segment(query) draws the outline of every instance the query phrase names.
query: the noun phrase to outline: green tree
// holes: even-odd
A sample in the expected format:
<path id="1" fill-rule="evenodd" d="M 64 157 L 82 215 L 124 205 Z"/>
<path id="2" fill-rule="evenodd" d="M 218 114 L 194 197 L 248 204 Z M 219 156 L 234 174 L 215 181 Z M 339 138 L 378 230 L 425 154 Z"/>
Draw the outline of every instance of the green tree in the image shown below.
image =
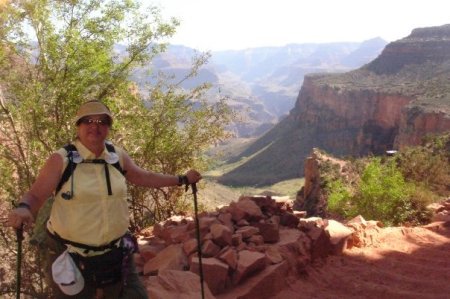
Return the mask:
<path id="1" fill-rule="evenodd" d="M 1 185 L 6 187 L 8 197 L 15 198 L 30 186 L 42 161 L 55 149 L 73 138 L 74 129 L 71 119 L 80 103 L 90 99 L 106 100 L 126 96 L 129 84 L 128 77 L 133 67 L 145 63 L 154 55 L 158 54 L 165 46 L 155 42 L 173 34 L 177 24 L 175 20 L 170 23 L 161 22 L 157 10 L 151 9 L 143 15 L 135 1 L 40 1 L 13 1 L 2 10 L 0 18 L 2 24 L 0 34 L 0 66 L 2 70 L 0 81 L 3 96 L 1 104 L 2 114 L 1 133 L 2 141 L 0 153 L 3 160 L 13 164 L 18 181 L 2 181 Z M 127 52 L 116 53 L 114 46 L 119 42 L 127 42 Z"/>
<path id="2" fill-rule="evenodd" d="M 222 99 L 210 102 L 203 99 L 209 86 L 203 85 L 190 91 L 182 91 L 175 85 L 167 85 L 162 81 L 155 86 L 137 87 L 129 81 L 131 72 L 137 67 L 148 64 L 154 56 L 165 50 L 164 42 L 174 34 L 178 21 L 174 19 L 163 21 L 157 8 L 150 7 L 145 10 L 134 0 L 113 0 L 109 1 L 93 0 L 18 0 L 10 2 L 0 10 L 0 141 L 0 217 L 4 218 L 14 199 L 18 199 L 32 184 L 40 167 L 51 152 L 73 139 L 75 130 L 71 120 L 78 106 L 84 101 L 94 99 L 106 102 L 116 115 L 111 138 L 128 150 L 137 163 L 147 168 L 168 173 L 179 173 L 190 167 L 201 167 L 206 161 L 202 154 L 204 148 L 228 136 L 224 129 L 230 120 L 231 112 Z M 147 214 L 153 215 L 153 220 L 157 220 L 181 208 L 177 200 L 180 191 L 175 189 L 147 190 L 131 188 L 131 198 L 134 223 L 138 226 L 145 224 Z M 24 271 L 30 279 L 24 282 L 24 291 L 34 298 L 48 298 L 48 291 L 42 277 L 39 254 L 26 254 L 27 259 Z M 1 228 L 0 247 L 5 249 L 0 254 L 6 265 L 10 265 L 5 274 L 1 271 L 0 294 L 6 294 L 13 291 L 14 237 L 11 231 Z M 207 55 L 195 59 L 191 76 L 195 76 L 197 70 L 206 61 Z M 127 45 L 125 51 L 119 51 L 115 46 L 120 43 Z M 25 247 L 26 252 L 34 249 Z"/>
<path id="3" fill-rule="evenodd" d="M 127 105 L 126 101 L 116 101 L 114 108 L 122 115 L 120 121 L 117 125 L 116 140 L 120 141 L 139 166 L 156 171 L 175 174 L 183 172 L 193 166 L 199 169 L 206 169 L 209 162 L 204 153 L 212 144 L 230 136 L 224 129 L 224 125 L 230 123 L 233 118 L 232 112 L 226 104 L 225 99 L 221 99 L 212 106 L 205 98 L 208 89 L 207 85 L 201 86 L 187 93 L 161 81 L 151 91 L 142 104 L 143 108 L 132 110 L 124 109 Z M 186 212 L 190 206 L 181 196 L 184 190 L 177 188 L 157 188 L 153 189 L 130 186 L 134 224 L 140 227 L 165 219 L 173 214 Z M 150 106 L 151 110 L 144 107 Z M 128 130 L 131 126 L 134 130 Z"/>

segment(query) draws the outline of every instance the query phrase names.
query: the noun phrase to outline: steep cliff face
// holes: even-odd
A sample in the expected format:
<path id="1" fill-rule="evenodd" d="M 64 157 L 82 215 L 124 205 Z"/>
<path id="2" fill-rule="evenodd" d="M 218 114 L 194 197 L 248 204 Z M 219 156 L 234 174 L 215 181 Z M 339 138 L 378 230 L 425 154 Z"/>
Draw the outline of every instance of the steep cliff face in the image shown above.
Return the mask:
<path id="1" fill-rule="evenodd" d="M 395 140 L 395 146 L 400 149 L 406 146 L 419 144 L 424 136 L 428 134 L 433 134 L 445 132 L 450 132 L 450 114 L 443 111 L 422 112 L 418 107 L 412 107 L 410 108 L 406 107 L 402 112 L 400 116 L 400 121 L 399 132 Z"/>
<path id="2" fill-rule="evenodd" d="M 342 147 L 339 151 L 352 155 L 362 155 L 370 153 L 381 154 L 390 149 L 400 149 L 408 146 L 420 144 L 423 137 L 428 134 L 442 133 L 450 130 L 450 100 L 447 107 L 423 107 L 416 102 L 417 96 L 392 93 L 371 89 L 346 89 L 318 84 L 317 80 L 313 77 L 306 77 L 295 107 L 291 112 L 291 117 L 303 128 L 313 128 L 320 133 L 317 137 L 327 135 L 328 141 L 323 140 L 331 145 Z M 331 148 L 327 148 L 331 152 L 336 151 Z M 343 132 L 350 133 L 343 136 Z"/>
<path id="3" fill-rule="evenodd" d="M 401 120 L 400 116 L 403 108 L 414 99 L 410 97 L 398 94 L 390 94 L 368 89 L 343 89 L 339 87 L 317 84 L 313 77 L 306 77 L 295 107 L 291 112 L 292 119 L 304 128 L 312 128 L 319 133 L 316 138 L 323 139 L 327 151 L 334 152 L 336 151 L 351 155 L 364 155 L 370 153 L 380 154 L 394 147 L 394 143 L 400 127 Z"/>
<path id="4" fill-rule="evenodd" d="M 221 182 L 237 184 L 264 184 L 303 175 L 303 161 L 315 146 L 337 156 L 357 156 L 371 154 L 381 154 L 390 149 L 400 149 L 406 146 L 417 145 L 425 135 L 450 131 L 450 24 L 439 27 L 416 29 L 406 38 L 388 45 L 379 57 L 367 65 L 357 70 L 341 74 L 318 74 L 306 76 L 294 107 L 287 118 L 245 151 L 241 156 L 254 156 L 248 162 L 224 176 Z"/>

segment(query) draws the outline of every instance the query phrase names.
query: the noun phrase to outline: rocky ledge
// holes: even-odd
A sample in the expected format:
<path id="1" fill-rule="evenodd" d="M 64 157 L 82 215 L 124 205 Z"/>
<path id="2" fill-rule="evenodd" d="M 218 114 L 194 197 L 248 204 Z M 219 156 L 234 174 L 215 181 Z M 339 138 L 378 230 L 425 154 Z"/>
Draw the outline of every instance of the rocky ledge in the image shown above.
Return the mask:
<path id="1" fill-rule="evenodd" d="M 202 266 L 204 281 L 205 298 L 231 299 L 242 298 L 269 298 L 286 287 L 290 277 L 295 278 L 305 275 L 307 267 L 316 261 L 320 261 L 331 255 L 341 254 L 346 247 L 364 245 L 364 231 L 377 229 L 381 224 L 375 221 L 365 221 L 362 217 L 358 217 L 344 225 L 338 221 L 322 219 L 318 217 L 304 218 L 306 213 L 292 210 L 292 202 L 288 200 L 257 196 L 255 197 L 241 197 L 238 201 L 222 207 L 213 212 L 199 214 L 199 225 L 201 238 Z M 192 217 L 175 216 L 143 232 L 139 241 L 140 251 L 135 260 L 140 270 L 150 298 L 200 298 L 199 260 L 198 256 L 195 221 Z"/>

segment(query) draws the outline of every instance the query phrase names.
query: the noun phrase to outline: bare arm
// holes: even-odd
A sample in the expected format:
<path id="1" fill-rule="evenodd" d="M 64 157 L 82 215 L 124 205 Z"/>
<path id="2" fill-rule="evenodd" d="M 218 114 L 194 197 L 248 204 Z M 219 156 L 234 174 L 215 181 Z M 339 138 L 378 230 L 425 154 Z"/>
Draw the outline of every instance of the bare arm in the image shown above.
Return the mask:
<path id="1" fill-rule="evenodd" d="M 56 188 L 60 178 L 63 165 L 63 158 L 58 154 L 54 153 L 49 158 L 41 169 L 37 178 L 28 192 L 25 193 L 19 203 L 26 203 L 30 208 L 30 210 L 20 207 L 11 211 L 8 218 L 9 225 L 18 228 L 23 224 L 29 224 L 34 221 L 34 215 L 36 215 L 46 199 L 48 199 Z"/>
<path id="2" fill-rule="evenodd" d="M 148 187 L 152 187 L 156 188 L 161 187 L 175 186 L 179 184 L 179 180 L 178 176 L 174 175 L 163 174 L 145 170 L 136 165 L 132 159 L 130 158 L 128 154 L 124 152 L 123 158 L 124 160 L 124 169 L 126 172 L 126 179 L 131 183 L 135 185 Z M 200 173 L 194 170 L 189 170 L 186 174 L 188 181 L 190 184 L 198 182 L 201 178 Z"/>

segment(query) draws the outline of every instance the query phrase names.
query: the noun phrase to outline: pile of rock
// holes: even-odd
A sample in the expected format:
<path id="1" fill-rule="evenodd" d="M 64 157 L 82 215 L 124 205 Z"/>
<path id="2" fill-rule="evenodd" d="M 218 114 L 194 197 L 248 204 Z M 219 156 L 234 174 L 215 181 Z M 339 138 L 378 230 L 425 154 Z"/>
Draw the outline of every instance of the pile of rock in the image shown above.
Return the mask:
<path id="1" fill-rule="evenodd" d="M 346 247 L 346 243 L 353 231 L 337 221 L 314 218 L 304 218 L 305 212 L 292 211 L 292 202 L 285 200 L 277 200 L 268 197 L 243 197 L 227 206 L 221 207 L 214 212 L 202 213 L 199 217 L 199 230 L 201 243 L 202 265 L 206 297 L 211 299 L 220 294 L 224 299 L 229 291 L 243 284 L 247 285 L 242 291 L 238 298 L 269 298 L 285 286 L 287 275 L 303 273 L 307 265 L 316 259 L 324 258 L 330 254 L 338 254 Z M 200 286 L 198 274 L 200 269 L 195 221 L 191 217 L 175 216 L 154 226 L 152 231 L 140 240 L 140 252 L 136 263 L 141 267 L 150 298 L 170 298 L 174 296 L 178 298 L 198 298 Z"/>
<path id="2" fill-rule="evenodd" d="M 441 222 L 446 222 L 450 221 L 450 197 L 446 199 L 439 203 L 435 203 L 428 206 L 428 207 L 432 212 L 432 222 L 438 222 L 443 221 Z"/>

